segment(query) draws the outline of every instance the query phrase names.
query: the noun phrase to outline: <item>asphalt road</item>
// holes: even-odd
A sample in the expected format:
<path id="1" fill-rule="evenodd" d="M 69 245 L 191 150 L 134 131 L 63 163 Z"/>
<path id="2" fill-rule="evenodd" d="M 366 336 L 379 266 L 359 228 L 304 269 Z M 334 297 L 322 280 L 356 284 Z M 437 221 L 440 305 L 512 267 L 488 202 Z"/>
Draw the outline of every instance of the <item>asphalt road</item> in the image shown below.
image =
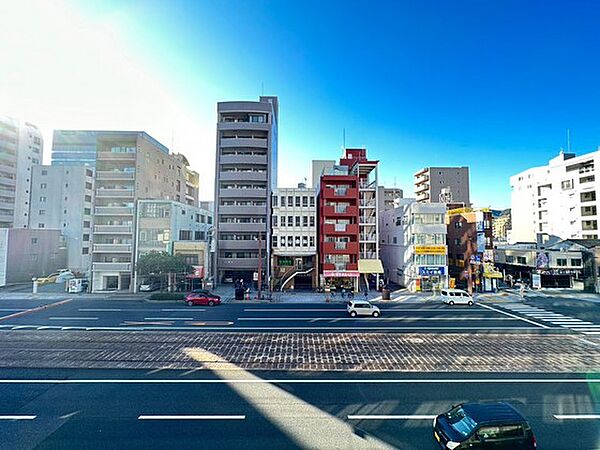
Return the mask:
<path id="1" fill-rule="evenodd" d="M 43 309 L 30 309 L 39 306 L 40 300 L 0 300 L 0 329 L 56 329 L 113 330 L 174 330 L 292 332 L 434 332 L 569 332 L 556 324 L 546 323 L 488 302 L 473 306 L 450 306 L 442 304 L 439 300 L 422 300 L 411 302 L 379 303 L 382 313 L 380 318 L 367 317 L 349 318 L 343 303 L 321 304 L 302 304 L 228 303 L 213 307 L 189 307 L 182 303 L 156 303 L 139 300 L 74 299 L 68 302 Z"/>
<path id="2" fill-rule="evenodd" d="M 213 370 L 200 372 L 113 370 L 102 371 L 28 370 L 0 370 L 0 449 L 82 449 L 115 448 L 140 449 L 191 448 L 281 449 L 312 448 L 328 449 L 393 448 L 426 450 L 436 448 L 431 435 L 431 418 L 454 404 L 464 401 L 506 400 L 516 406 L 529 420 L 537 437 L 539 449 L 600 449 L 599 384 L 581 375 L 544 376 L 530 375 L 517 378 L 506 375 L 405 374 L 387 373 L 364 376 L 346 373 L 315 373 L 309 374 Z"/>

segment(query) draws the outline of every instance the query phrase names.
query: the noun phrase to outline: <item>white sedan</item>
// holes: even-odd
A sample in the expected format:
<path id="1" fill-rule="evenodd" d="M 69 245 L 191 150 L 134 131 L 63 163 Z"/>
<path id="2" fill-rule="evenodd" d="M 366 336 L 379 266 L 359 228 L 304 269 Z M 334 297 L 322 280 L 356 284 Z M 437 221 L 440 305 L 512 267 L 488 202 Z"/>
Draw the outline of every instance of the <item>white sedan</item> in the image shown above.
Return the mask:
<path id="1" fill-rule="evenodd" d="M 378 317 L 380 316 L 380 309 L 376 306 L 365 300 L 354 300 L 347 303 L 347 311 L 351 317 L 355 317 L 359 315 Z"/>
<path id="2" fill-rule="evenodd" d="M 474 304 L 474 298 L 467 292 L 463 290 L 459 289 L 443 289 L 441 292 L 442 301 L 447 304 L 451 306 L 458 304 L 463 304 L 471 306 Z"/>

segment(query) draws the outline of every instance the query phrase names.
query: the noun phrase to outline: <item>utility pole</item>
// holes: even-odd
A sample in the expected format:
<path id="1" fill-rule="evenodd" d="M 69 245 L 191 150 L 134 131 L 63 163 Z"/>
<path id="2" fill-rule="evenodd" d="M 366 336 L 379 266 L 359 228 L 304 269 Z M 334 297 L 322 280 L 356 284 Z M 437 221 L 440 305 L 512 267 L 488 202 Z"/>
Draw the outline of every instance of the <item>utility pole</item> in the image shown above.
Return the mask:
<path id="1" fill-rule="evenodd" d="M 262 234 L 263 233 L 259 232 L 258 237 L 258 281 L 257 279 L 258 287 L 258 300 L 262 299 L 261 288 L 262 290 L 262 238 Z"/>

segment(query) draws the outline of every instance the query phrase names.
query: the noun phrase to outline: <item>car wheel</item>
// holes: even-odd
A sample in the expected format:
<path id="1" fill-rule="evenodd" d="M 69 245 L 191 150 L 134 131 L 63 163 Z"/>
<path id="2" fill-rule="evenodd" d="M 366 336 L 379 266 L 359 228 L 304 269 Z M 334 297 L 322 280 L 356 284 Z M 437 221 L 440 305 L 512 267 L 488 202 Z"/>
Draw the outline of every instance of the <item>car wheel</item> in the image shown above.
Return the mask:
<path id="1" fill-rule="evenodd" d="M 193 307 L 193 303 L 190 299 L 190 301 L 187 301 L 187 305 L 191 307 L 192 305 Z"/>
<path id="2" fill-rule="evenodd" d="M 375 317 L 376 318 L 380 316 L 380 313 L 378 311 L 374 311 L 372 314 L 374 318 Z"/>
<path id="3" fill-rule="evenodd" d="M 473 306 L 473 301 L 471 300 L 469 300 L 468 303 L 469 306 Z"/>
<path id="4" fill-rule="evenodd" d="M 452 300 L 447 303 L 451 306 L 453 306 L 455 304 L 454 301 L 452 301 Z"/>
<path id="5" fill-rule="evenodd" d="M 208 306 L 212 307 L 215 304 L 213 300 L 211 300 L 208 302 Z"/>
<path id="6" fill-rule="evenodd" d="M 351 311 L 350 314 L 351 317 L 356 317 L 357 315 L 356 311 Z"/>

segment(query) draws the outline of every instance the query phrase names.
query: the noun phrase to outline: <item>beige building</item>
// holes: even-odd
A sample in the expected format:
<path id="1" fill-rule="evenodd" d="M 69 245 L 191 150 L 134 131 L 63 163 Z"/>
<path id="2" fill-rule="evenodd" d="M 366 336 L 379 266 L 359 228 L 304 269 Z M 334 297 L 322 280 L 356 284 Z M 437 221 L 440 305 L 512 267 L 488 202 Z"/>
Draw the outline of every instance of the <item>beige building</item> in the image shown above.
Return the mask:
<path id="1" fill-rule="evenodd" d="M 499 216 L 492 219 L 492 229 L 493 237 L 495 241 L 507 241 L 509 233 L 511 229 L 511 209 L 507 209 L 502 211 Z"/>
<path id="2" fill-rule="evenodd" d="M 156 199 L 173 200 L 191 205 L 198 205 L 198 175 L 188 168 L 186 159 L 181 155 L 170 155 L 168 149 L 144 132 L 102 132 L 97 135 L 95 185 L 95 196 L 92 257 L 92 291 L 123 290 L 130 290 L 133 266 L 136 209 L 137 201 L 143 199 Z"/>

